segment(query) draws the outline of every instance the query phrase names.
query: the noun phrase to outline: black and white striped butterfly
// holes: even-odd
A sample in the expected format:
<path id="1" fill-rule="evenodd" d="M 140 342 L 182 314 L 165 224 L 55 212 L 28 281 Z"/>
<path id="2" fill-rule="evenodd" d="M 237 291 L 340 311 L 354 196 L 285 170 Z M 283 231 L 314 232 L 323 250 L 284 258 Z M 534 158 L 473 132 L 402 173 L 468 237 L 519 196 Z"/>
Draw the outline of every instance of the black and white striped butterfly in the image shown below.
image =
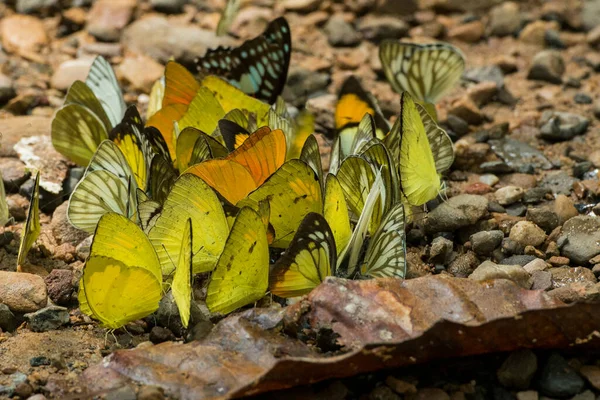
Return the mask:
<path id="1" fill-rule="evenodd" d="M 418 102 L 430 103 L 434 104 L 458 82 L 465 68 L 465 58 L 459 49 L 447 43 L 439 43 L 421 44 L 400 42 L 392 40 L 385 40 L 380 45 L 379 54 L 385 75 L 395 91 L 399 93 L 406 91 Z"/>
<path id="2" fill-rule="evenodd" d="M 291 52 L 291 38 L 289 26 L 285 18 L 279 17 L 271 22 L 260 36 L 245 42 L 237 48 L 227 48 L 221 47 L 207 51 L 206 55 L 195 62 L 199 73 L 216 75 L 225 78 L 233 85 L 250 95 L 272 104 L 281 93 L 286 82 Z"/>

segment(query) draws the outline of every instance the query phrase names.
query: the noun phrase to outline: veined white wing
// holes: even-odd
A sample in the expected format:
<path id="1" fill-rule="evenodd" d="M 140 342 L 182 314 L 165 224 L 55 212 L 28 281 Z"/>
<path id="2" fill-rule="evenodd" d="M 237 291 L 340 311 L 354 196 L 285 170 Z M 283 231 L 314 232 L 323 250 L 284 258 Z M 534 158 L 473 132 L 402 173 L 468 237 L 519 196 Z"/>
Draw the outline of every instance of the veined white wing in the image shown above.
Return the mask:
<path id="1" fill-rule="evenodd" d="M 465 67 L 465 58 L 458 48 L 446 43 L 439 43 L 421 44 L 400 42 L 392 40 L 385 40 L 380 44 L 379 53 L 383 70 L 388 80 L 396 92 L 400 93 L 404 91 L 409 92 L 418 102 L 435 103 L 457 83 Z"/>
<path id="2" fill-rule="evenodd" d="M 398 202 L 385 216 L 375 234 L 370 240 L 367 249 L 365 259 L 361 267 L 361 275 L 377 278 L 380 277 L 395 277 L 404 278 L 406 273 L 406 253 L 405 230 L 405 218 L 404 207 L 402 203 Z"/>
<path id="3" fill-rule="evenodd" d="M 113 127 L 120 123 L 126 111 L 126 107 L 122 92 L 120 88 L 115 74 L 109 63 L 103 57 L 99 56 L 93 62 L 85 82 L 88 85 L 102 105 Z"/>

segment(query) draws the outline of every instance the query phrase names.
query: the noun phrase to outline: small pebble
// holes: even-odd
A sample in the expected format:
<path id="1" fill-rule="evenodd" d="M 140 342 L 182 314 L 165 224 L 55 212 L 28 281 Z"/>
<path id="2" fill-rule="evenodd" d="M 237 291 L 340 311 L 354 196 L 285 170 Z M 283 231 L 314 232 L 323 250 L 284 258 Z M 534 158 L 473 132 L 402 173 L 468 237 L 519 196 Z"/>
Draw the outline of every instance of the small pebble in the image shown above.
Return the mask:
<path id="1" fill-rule="evenodd" d="M 501 205 L 509 205 L 514 203 L 522 199 L 524 195 L 524 191 L 521 187 L 513 186 L 507 186 L 497 190 L 494 194 L 497 202 Z"/>
<path id="2" fill-rule="evenodd" d="M 593 102 L 593 98 L 588 95 L 584 93 L 577 93 L 576 95 L 575 93 L 574 99 L 575 103 L 580 104 L 592 104 Z"/>
<path id="3" fill-rule="evenodd" d="M 510 239 L 523 246 L 530 245 L 536 247 L 540 245 L 544 242 L 546 238 L 546 234 L 543 230 L 533 223 L 529 221 L 521 221 L 516 223 L 510 231 Z"/>
<path id="4" fill-rule="evenodd" d="M 496 175 L 492 174 L 484 174 L 479 177 L 479 181 L 483 183 L 492 187 L 498 183 L 499 179 Z"/>
<path id="5" fill-rule="evenodd" d="M 558 84 L 562 83 L 562 76 L 565 71 L 565 63 L 560 52 L 553 50 L 543 50 L 534 56 L 527 78 L 531 80 L 539 80 L 551 83 Z"/>

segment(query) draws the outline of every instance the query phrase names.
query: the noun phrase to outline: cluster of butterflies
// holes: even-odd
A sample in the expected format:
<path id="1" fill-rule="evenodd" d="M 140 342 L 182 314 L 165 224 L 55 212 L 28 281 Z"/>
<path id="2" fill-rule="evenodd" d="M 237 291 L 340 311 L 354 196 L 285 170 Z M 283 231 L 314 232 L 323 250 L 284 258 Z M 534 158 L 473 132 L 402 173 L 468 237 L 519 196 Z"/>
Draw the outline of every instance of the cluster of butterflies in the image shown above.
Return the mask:
<path id="1" fill-rule="evenodd" d="M 135 107 L 127 108 L 112 68 L 101 56 L 96 59 L 85 82 L 74 82 L 52 124 L 53 146 L 74 163 L 88 167 L 69 199 L 68 218 L 75 227 L 95 234 L 79 286 L 80 310 L 100 321 L 105 327 L 115 329 L 155 311 L 163 294 L 170 290 L 179 308 L 184 327 L 189 324 L 194 276 L 201 273 L 209 277 L 205 302 L 212 312 L 226 314 L 263 298 L 267 292 L 283 298 L 305 295 L 330 275 L 354 279 L 406 276 L 405 222 L 411 217 L 412 207 L 422 206 L 443 191 L 441 175 L 451 166 L 454 156 L 451 140 L 427 108 L 457 82 L 465 65 L 461 53 L 447 44 L 420 45 L 391 42 L 382 44 L 381 59 L 395 58 L 383 68 L 401 95 L 401 113 L 391 127 L 372 97 L 353 76 L 343 84 L 335 113 L 337 135 L 332 149 L 329 172 L 323 171 L 312 115 L 301 112 L 291 116 L 280 95 L 286 80 L 291 51 L 290 29 L 284 17 L 272 21 L 262 35 L 233 49 L 217 48 L 198 60 L 198 78 L 174 61 L 167 64 L 164 76 L 152 89 L 145 125 Z M 19 255 L 20 265 L 39 232 L 38 197 L 38 174 Z"/>

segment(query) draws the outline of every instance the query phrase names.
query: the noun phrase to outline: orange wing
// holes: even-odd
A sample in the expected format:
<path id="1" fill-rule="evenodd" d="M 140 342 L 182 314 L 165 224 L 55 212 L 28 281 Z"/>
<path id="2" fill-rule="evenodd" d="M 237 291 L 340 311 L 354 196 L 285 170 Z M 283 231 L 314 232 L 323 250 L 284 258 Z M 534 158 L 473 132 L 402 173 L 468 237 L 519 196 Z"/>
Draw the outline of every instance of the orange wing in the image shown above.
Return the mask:
<path id="1" fill-rule="evenodd" d="M 285 162 L 287 146 L 285 136 L 282 130 L 272 130 L 266 126 L 259 129 L 248 137 L 241 145 L 228 155 L 227 159 L 234 161 L 244 166 L 250 173 L 258 187 L 270 176 Z"/>
<path id="2" fill-rule="evenodd" d="M 232 204 L 235 204 L 242 199 L 246 198 L 249 193 L 256 189 L 256 185 L 252 176 L 245 167 L 232 160 L 224 159 L 212 159 L 195 165 L 187 169 L 184 173 L 191 173 L 200 177 L 210 186 L 218 192 L 227 200 Z"/>
<path id="3" fill-rule="evenodd" d="M 189 105 L 200 88 L 200 85 L 193 75 L 184 67 L 176 62 L 171 61 L 167 63 L 165 70 L 165 89 L 162 106 L 165 107 L 171 104 L 180 104 Z"/>
<path id="4" fill-rule="evenodd" d="M 188 106 L 183 104 L 171 104 L 162 108 L 150 117 L 145 126 L 152 126 L 158 129 L 164 138 L 169 150 L 172 159 L 176 159 L 176 155 L 174 139 L 174 128 L 173 123 L 180 120 L 187 111 Z"/>

